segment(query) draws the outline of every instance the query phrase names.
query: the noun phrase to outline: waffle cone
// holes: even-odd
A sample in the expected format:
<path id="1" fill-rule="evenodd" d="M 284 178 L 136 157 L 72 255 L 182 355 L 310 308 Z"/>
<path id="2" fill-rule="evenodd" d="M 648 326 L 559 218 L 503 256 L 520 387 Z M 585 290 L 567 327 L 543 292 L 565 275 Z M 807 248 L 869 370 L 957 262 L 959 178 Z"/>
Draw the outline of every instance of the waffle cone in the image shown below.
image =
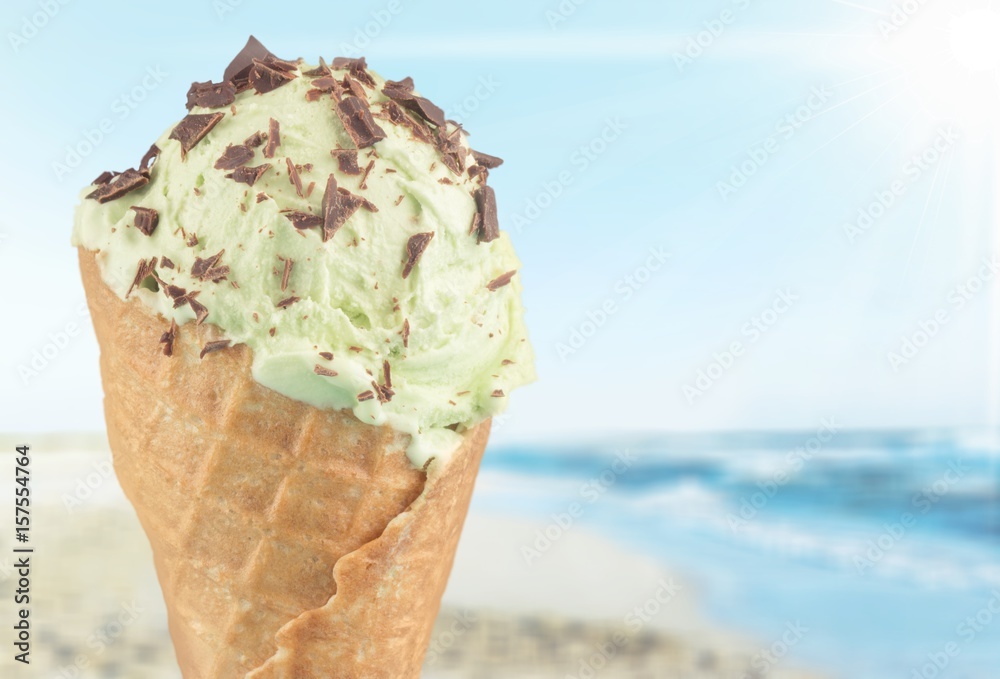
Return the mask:
<path id="1" fill-rule="evenodd" d="M 432 461 L 425 471 L 414 469 L 404 453 L 409 438 L 389 428 L 362 424 L 350 412 L 319 409 L 285 397 L 256 383 L 250 373 L 251 351 L 241 345 L 199 357 L 202 346 L 222 333 L 210 325 L 180 327 L 171 358 L 164 355 L 158 342 L 168 323 L 134 299 L 122 302 L 102 281 L 94 253 L 80 251 L 80 265 L 101 353 L 107 426 L 117 476 L 150 540 L 178 660 L 184 679 L 373 678 L 412 679 L 418 676 L 452 563 L 489 429 L 488 421 L 467 432 L 462 445 L 447 463 Z"/>

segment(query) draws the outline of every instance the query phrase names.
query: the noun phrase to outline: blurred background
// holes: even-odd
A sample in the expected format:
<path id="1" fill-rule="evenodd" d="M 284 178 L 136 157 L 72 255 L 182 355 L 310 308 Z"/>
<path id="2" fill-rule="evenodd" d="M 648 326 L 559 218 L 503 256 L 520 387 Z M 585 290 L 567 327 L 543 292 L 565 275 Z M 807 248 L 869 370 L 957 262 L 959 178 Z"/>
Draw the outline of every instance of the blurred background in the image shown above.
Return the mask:
<path id="1" fill-rule="evenodd" d="M 14 664 L 9 644 L 0 660 L 3 676 L 178 678 L 147 544 L 114 479 L 104 436 L 97 351 L 69 238 L 77 192 L 103 170 L 130 166 L 161 132 L 180 118 L 189 83 L 216 78 L 252 32 L 281 57 L 360 56 L 386 77 L 413 76 L 419 89 L 470 130 L 475 147 L 507 159 L 490 177 L 500 199 L 501 221 L 518 248 L 540 381 L 519 393 L 496 426 L 425 673 L 430 679 L 515 677 L 995 679 L 1000 662 L 1000 246 L 997 162 L 1000 139 L 1000 9 L 991 0 L 714 0 L 679 3 L 592 0 L 480 3 L 391 0 L 277 5 L 256 0 L 181 0 L 167 4 L 12 0 L 0 9 L 5 93 L 0 111 L 5 164 L 0 165 L 0 277 L 5 285 L 0 441 L 11 468 L 15 444 L 33 445 L 35 640 L 30 668 Z M 0 611 L 11 612 L 13 535 L 0 535 Z M 9 468 L 0 493 L 14 492 Z"/>

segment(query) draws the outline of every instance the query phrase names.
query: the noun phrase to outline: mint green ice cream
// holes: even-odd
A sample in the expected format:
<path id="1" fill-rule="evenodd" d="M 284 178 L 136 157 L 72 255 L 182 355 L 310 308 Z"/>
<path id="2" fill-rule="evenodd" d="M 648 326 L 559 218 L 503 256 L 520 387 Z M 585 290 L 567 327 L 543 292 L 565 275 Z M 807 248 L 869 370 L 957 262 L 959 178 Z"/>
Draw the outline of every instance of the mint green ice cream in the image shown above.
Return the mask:
<path id="1" fill-rule="evenodd" d="M 202 321 L 219 327 L 224 337 L 253 350 L 253 378 L 268 388 L 318 407 L 352 410 L 362 422 L 389 426 L 413 436 L 408 457 L 417 467 L 456 448 L 462 430 L 504 410 L 511 390 L 534 379 L 533 356 L 524 324 L 518 261 L 507 235 L 496 231 L 492 191 L 483 187 L 498 159 L 472 153 L 464 134 L 405 83 L 388 83 L 360 62 L 339 60 L 328 70 L 257 54 L 259 60 L 235 78 L 237 94 L 226 86 L 193 86 L 195 104 L 182 128 L 167 130 L 156 143 L 159 153 L 144 183 L 133 171 L 86 188 L 76 215 L 73 245 L 96 252 L 104 282 L 121 298 L 138 299 L 156 313 L 179 324 Z M 138 266 L 145 261 L 149 273 L 134 287 Z M 133 179 L 137 188 L 121 193 Z"/>

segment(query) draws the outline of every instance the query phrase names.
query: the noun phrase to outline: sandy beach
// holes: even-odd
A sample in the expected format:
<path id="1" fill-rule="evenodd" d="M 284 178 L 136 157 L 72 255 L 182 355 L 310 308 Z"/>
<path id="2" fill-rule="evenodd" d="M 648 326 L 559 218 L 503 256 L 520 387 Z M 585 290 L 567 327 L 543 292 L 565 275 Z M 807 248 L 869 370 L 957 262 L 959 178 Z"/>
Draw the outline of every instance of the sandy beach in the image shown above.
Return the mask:
<path id="1" fill-rule="evenodd" d="M 567 531 L 537 559 L 524 556 L 539 527 L 528 522 L 474 513 L 469 519 L 423 674 L 428 679 L 605 678 L 811 679 L 823 676 L 800 669 L 781 659 L 782 640 L 751 640 L 720 628 L 702 615 L 697 589 L 655 562 L 578 528 Z M 109 468 L 110 459 L 99 440 L 88 445 L 55 440 L 35 444 L 33 475 L 35 507 L 32 541 L 35 550 L 32 575 L 34 634 L 31 676 L 51 678 L 102 677 L 177 679 L 179 675 L 169 643 L 164 610 L 145 538 Z M 0 597 L 9 602 L 15 581 L 9 558 L 0 556 Z M 0 658 L 3 674 L 16 667 L 9 653 Z M 10 537 L 4 536 L 0 554 L 10 554 Z M 0 492 L 9 492 L 10 480 L 3 481 Z"/>

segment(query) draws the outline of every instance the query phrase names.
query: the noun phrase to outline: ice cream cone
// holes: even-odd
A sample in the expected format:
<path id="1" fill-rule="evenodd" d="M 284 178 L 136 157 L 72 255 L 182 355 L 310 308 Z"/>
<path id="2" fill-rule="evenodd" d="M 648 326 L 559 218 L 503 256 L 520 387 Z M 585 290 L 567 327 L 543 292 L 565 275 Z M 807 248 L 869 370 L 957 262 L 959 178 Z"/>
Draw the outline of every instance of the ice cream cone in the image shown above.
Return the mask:
<path id="1" fill-rule="evenodd" d="M 445 464 L 435 459 L 421 472 L 406 457 L 407 436 L 388 427 L 363 424 L 351 412 L 317 408 L 262 387 L 250 374 L 251 351 L 242 344 L 201 356 L 204 344 L 221 336 L 215 326 L 189 323 L 178 328 L 169 357 L 158 342 L 170 324 L 137 300 L 123 301 L 103 282 L 94 253 L 80 249 L 80 265 L 101 353 L 107 424 L 117 475 L 149 538 L 165 600 L 178 660 L 185 679 L 374 678 L 417 678 L 450 569 L 489 430 L 489 420 L 465 432 L 462 445 Z"/>

